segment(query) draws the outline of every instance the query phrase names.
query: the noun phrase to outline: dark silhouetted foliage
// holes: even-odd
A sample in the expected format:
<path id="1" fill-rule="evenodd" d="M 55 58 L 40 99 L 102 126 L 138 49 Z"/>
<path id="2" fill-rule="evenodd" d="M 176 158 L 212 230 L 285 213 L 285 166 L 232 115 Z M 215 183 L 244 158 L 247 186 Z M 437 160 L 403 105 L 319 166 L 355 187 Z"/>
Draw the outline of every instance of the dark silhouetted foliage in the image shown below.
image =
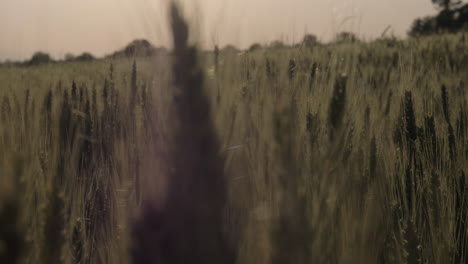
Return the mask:
<path id="1" fill-rule="evenodd" d="M 81 62 L 90 61 L 94 60 L 96 58 L 91 54 L 86 52 L 76 57 L 74 60 L 77 61 Z"/>
<path id="2" fill-rule="evenodd" d="M 431 0 L 433 4 L 437 5 L 440 8 L 446 10 L 448 10 L 458 6 L 463 2 L 459 0 Z"/>
<path id="3" fill-rule="evenodd" d="M 335 41 L 338 43 L 347 43 L 345 42 L 353 43 L 359 41 L 358 37 L 353 33 L 351 32 L 342 32 L 338 34 L 337 34 L 335 38 Z"/>
<path id="4" fill-rule="evenodd" d="M 277 49 L 284 48 L 287 46 L 282 42 L 284 41 L 278 40 L 274 41 L 270 44 L 271 49 L 272 48 L 276 48 Z"/>
<path id="5" fill-rule="evenodd" d="M 320 43 L 319 42 L 316 36 L 312 34 L 308 34 L 304 36 L 302 43 L 303 46 L 308 48 L 316 46 Z"/>
<path id="6" fill-rule="evenodd" d="M 254 51 L 258 50 L 262 48 L 262 45 L 258 43 L 255 43 L 251 45 L 248 50 L 250 51 Z"/>
<path id="7" fill-rule="evenodd" d="M 442 32 L 456 32 L 466 30 L 468 26 L 468 3 L 462 6 L 460 2 L 456 1 L 444 0 L 432 0 L 442 7 L 442 9 L 436 16 L 429 16 L 422 18 L 417 18 L 413 23 L 408 33 L 410 36 L 414 37 L 428 35 L 437 33 Z"/>
<path id="8" fill-rule="evenodd" d="M 227 53 L 237 53 L 241 51 L 236 47 L 233 45 L 226 45 L 223 49 L 222 47 L 222 52 Z"/>
<path id="9" fill-rule="evenodd" d="M 29 65 L 34 65 L 47 64 L 53 62 L 53 61 L 49 54 L 42 52 L 36 52 L 32 57 L 27 63 Z"/>
<path id="10" fill-rule="evenodd" d="M 158 53 L 165 52 L 165 49 L 161 48 L 157 48 L 147 40 L 143 39 L 138 39 L 140 40 L 135 40 L 130 43 L 124 48 L 111 54 L 109 57 L 115 58 L 124 57 L 145 57 L 152 56 Z"/>

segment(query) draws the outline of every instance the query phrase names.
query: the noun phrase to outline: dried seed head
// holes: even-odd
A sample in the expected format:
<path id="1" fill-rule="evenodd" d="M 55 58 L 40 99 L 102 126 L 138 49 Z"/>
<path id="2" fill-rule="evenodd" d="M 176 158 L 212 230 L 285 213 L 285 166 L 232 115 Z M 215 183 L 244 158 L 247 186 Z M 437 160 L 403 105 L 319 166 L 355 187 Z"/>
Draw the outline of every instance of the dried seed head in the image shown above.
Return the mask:
<path id="1" fill-rule="evenodd" d="M 342 120 L 344 115 L 346 99 L 346 86 L 347 76 L 340 76 L 335 82 L 333 93 L 333 96 L 330 102 L 328 114 L 328 120 L 331 128 L 330 135 L 330 139 L 333 140 L 333 135 L 341 126 Z"/>
<path id="2" fill-rule="evenodd" d="M 445 85 L 442 85 L 441 90 L 442 101 L 444 114 L 445 119 L 448 125 L 450 122 L 450 114 L 449 109 L 448 94 L 447 89 Z"/>

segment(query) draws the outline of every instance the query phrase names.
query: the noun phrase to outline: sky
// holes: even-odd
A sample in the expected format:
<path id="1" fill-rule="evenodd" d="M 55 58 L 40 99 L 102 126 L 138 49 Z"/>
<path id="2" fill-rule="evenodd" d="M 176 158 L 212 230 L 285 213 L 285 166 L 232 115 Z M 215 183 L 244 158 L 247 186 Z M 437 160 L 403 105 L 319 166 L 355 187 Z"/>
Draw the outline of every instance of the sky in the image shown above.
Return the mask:
<path id="1" fill-rule="evenodd" d="M 265 44 L 275 40 L 281 40 L 287 44 L 296 43 L 307 33 L 315 34 L 321 41 L 329 41 L 337 33 L 343 31 L 352 31 L 362 38 L 371 39 L 378 37 L 390 25 L 389 32 L 398 37 L 404 38 L 413 20 L 418 17 L 435 14 L 437 12 L 430 0 L 190 0 L 180 0 L 192 27 L 192 40 L 207 50 L 217 44 L 221 46 L 232 44 L 244 49 L 256 42 Z M 169 0 L 0 0 L 0 60 L 23 60 L 31 57 L 34 52 L 39 51 L 47 52 L 55 58 L 61 58 L 67 53 L 78 54 L 89 52 L 97 56 L 103 56 L 121 48 L 133 40 L 145 38 L 157 46 L 171 47 L 171 39 L 168 33 L 168 22 L 167 13 Z"/>

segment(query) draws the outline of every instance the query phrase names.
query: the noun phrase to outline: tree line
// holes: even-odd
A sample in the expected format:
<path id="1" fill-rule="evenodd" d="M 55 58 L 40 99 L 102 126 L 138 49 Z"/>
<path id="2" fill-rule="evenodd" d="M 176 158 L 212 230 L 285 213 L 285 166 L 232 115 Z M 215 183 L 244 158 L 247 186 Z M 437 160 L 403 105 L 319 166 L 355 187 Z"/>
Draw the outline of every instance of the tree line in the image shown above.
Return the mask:
<path id="1" fill-rule="evenodd" d="M 467 31 L 468 27 L 468 4 L 460 0 L 431 0 L 439 11 L 437 15 L 418 18 L 414 21 L 408 33 L 408 36 L 415 37 L 447 32 L 452 33 L 462 31 Z"/>

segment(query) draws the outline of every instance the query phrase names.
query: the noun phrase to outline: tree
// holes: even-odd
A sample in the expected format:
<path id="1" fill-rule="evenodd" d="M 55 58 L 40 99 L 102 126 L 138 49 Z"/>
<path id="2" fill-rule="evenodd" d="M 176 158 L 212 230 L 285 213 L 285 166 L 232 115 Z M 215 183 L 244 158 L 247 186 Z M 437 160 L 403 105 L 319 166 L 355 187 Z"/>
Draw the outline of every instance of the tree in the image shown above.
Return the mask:
<path id="1" fill-rule="evenodd" d="M 462 1 L 460 0 L 431 0 L 433 4 L 437 5 L 440 8 L 444 10 L 451 10 L 451 9 L 459 7 L 462 3 Z"/>
<path id="2" fill-rule="evenodd" d="M 420 36 L 432 34 L 440 32 L 457 32 L 464 29 L 468 27 L 468 4 L 462 5 L 462 2 L 458 0 L 430 0 L 434 3 L 443 9 L 435 16 L 430 16 L 416 19 L 413 23 L 408 33 L 411 36 Z"/>
<path id="3" fill-rule="evenodd" d="M 27 63 L 29 65 L 33 65 L 46 64 L 52 62 L 52 60 L 49 54 L 42 52 L 36 52 L 32 57 Z"/>
<path id="4" fill-rule="evenodd" d="M 319 44 L 316 36 L 312 34 L 308 34 L 303 37 L 302 45 L 305 47 L 309 47 L 307 48 L 313 47 Z"/>
<path id="5" fill-rule="evenodd" d="M 270 47 L 276 49 L 286 48 L 285 47 L 287 46 L 280 40 L 276 40 L 272 42 L 271 41 Z"/>
<path id="6" fill-rule="evenodd" d="M 430 16 L 422 18 L 417 18 L 413 23 L 408 33 L 409 36 L 414 37 L 432 34 L 436 32 L 438 29 L 437 20 L 433 17 Z"/>
<path id="7" fill-rule="evenodd" d="M 91 61 L 95 59 L 95 57 L 91 54 L 87 52 L 86 52 L 82 54 L 81 55 L 76 57 L 75 60 L 78 61 L 82 62 L 83 61 Z"/>
<path id="8" fill-rule="evenodd" d="M 230 45 L 226 45 L 222 50 L 222 52 L 227 53 L 237 53 L 241 51 L 236 47 L 234 45 L 228 44 Z"/>
<path id="9" fill-rule="evenodd" d="M 151 56 L 155 54 L 155 47 L 148 41 L 144 39 L 138 39 L 140 40 L 135 40 L 125 47 L 124 52 L 125 56 L 129 57 L 140 56 Z"/>
<path id="10" fill-rule="evenodd" d="M 336 42 L 341 43 L 347 42 L 354 43 L 352 42 L 357 42 L 358 40 L 357 36 L 354 33 L 350 32 L 342 32 L 338 34 L 337 33 L 336 39 L 335 37 Z"/>
<path id="11" fill-rule="evenodd" d="M 249 48 L 249 51 L 254 51 L 262 48 L 261 44 L 257 43 L 252 44 Z"/>

